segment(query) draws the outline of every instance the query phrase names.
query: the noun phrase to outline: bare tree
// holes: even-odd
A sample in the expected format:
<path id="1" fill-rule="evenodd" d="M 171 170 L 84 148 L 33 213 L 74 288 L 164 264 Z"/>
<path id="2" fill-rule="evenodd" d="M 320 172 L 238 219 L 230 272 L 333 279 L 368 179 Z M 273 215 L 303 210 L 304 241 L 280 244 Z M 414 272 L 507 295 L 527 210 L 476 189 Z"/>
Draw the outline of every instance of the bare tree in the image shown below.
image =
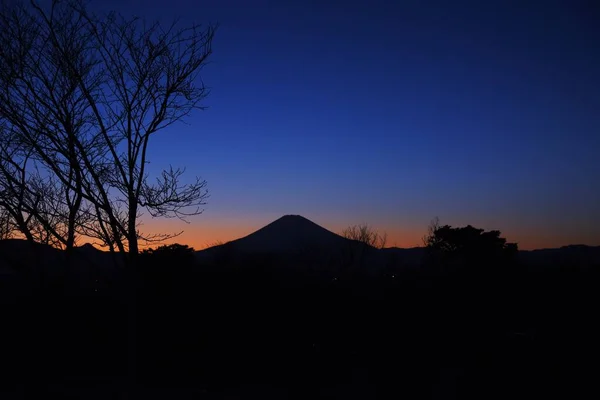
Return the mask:
<path id="1" fill-rule="evenodd" d="M 12 237 L 14 232 L 10 214 L 4 209 L 0 207 L 0 240 L 8 239 Z"/>
<path id="2" fill-rule="evenodd" d="M 169 167 L 152 183 L 146 169 L 150 137 L 185 117 L 195 109 L 202 109 L 201 101 L 209 93 L 198 75 L 212 52 L 211 45 L 215 28 L 194 26 L 178 30 L 175 24 L 165 27 L 157 23 L 148 25 L 136 18 L 127 19 L 114 13 L 98 16 L 86 10 L 84 3 L 76 0 L 53 0 L 50 6 L 43 7 L 35 1 L 4 7 L 0 15 L 0 62 L 3 66 L 0 76 L 0 120 L 37 165 L 45 169 L 41 177 L 51 176 L 50 181 L 27 188 L 31 192 L 56 188 L 62 195 L 52 197 L 54 203 L 45 205 L 62 209 L 66 247 L 72 246 L 77 234 L 94 237 L 111 249 L 128 253 L 132 262 L 139 250 L 139 241 L 158 241 L 174 236 L 167 234 L 148 236 L 139 231 L 139 220 L 144 211 L 154 217 L 181 218 L 199 214 L 207 197 L 206 182 L 198 178 L 191 184 L 182 184 L 183 169 Z"/>
<path id="3" fill-rule="evenodd" d="M 439 240 L 436 233 L 441 227 L 440 222 L 438 217 L 434 217 L 436 218 L 432 219 L 428 227 L 427 234 L 423 236 L 422 241 L 425 247 L 429 248 L 434 247 L 437 241 Z"/>
<path id="4" fill-rule="evenodd" d="M 359 242 L 365 245 L 379 249 L 381 249 L 385 247 L 387 240 L 387 233 L 380 234 L 368 225 L 366 224 L 361 224 L 348 227 L 341 232 L 341 236 L 345 237 L 345 238 Z"/>
<path id="5" fill-rule="evenodd" d="M 0 208 L 6 216 L 7 230 L 14 234 L 19 233 L 23 236 L 31 243 L 35 241 L 32 233 L 29 228 L 31 225 L 31 221 L 34 216 L 29 210 L 36 207 L 36 198 L 32 199 L 31 192 L 28 188 L 29 180 L 27 170 L 27 166 L 30 158 L 30 154 L 24 154 L 19 147 L 14 145 L 14 137 L 9 133 L 4 125 L 0 123 Z"/>
<path id="6" fill-rule="evenodd" d="M 74 247 L 76 239 L 76 225 L 82 223 L 81 208 L 81 194 L 75 192 L 61 182 L 52 175 L 40 170 L 36 155 L 33 149 L 22 141 L 22 137 L 2 125 L 0 129 L 0 205 L 9 216 L 14 232 L 32 242 L 37 242 L 54 246 L 70 251 Z"/>
<path id="7" fill-rule="evenodd" d="M 176 25 L 147 24 L 136 18 L 125 18 L 115 13 L 99 15 L 89 12 L 81 0 L 54 0 L 44 5 L 32 0 L 27 3 L 20 2 L 2 3 L 0 13 L 0 123 L 2 134 L 10 137 L 0 154 L 0 206 L 10 214 L 11 220 L 29 240 L 56 240 L 53 244 L 72 248 L 78 235 L 93 237 L 113 250 L 125 254 L 130 278 L 134 278 L 139 241 L 158 241 L 174 236 L 169 234 L 145 235 L 139 229 L 141 215 L 183 219 L 201 213 L 207 197 L 206 182 L 198 178 L 188 185 L 182 182 L 183 169 L 170 167 L 153 182 L 147 171 L 149 142 L 156 134 L 184 118 L 194 110 L 203 108 L 201 102 L 209 93 L 198 76 L 212 52 L 211 46 L 215 28 L 195 26 L 179 29 Z M 136 285 L 131 281 L 128 308 L 128 335 L 130 376 L 135 379 L 135 336 Z"/>
<path id="8" fill-rule="evenodd" d="M 371 250 L 384 248 L 387 240 L 387 233 L 380 234 L 368 225 L 366 224 L 361 224 L 348 227 L 339 234 L 349 240 L 342 252 L 342 264 L 346 266 L 362 266 L 368 258 Z"/>

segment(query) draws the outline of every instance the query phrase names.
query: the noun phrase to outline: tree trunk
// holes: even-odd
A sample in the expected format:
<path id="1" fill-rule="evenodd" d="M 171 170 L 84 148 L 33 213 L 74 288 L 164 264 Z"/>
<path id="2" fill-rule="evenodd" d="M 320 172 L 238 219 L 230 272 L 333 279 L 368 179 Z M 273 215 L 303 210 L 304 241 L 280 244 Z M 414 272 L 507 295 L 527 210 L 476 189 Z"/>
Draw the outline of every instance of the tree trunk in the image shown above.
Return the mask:
<path id="1" fill-rule="evenodd" d="M 127 281 L 126 284 L 127 296 L 126 294 L 127 306 L 128 336 L 127 363 L 127 390 L 128 398 L 132 399 L 136 398 L 138 381 L 137 366 L 137 311 L 138 279 L 138 242 L 135 223 L 136 222 L 137 206 L 134 202 L 130 202 L 129 213 L 129 236 L 128 240 L 129 248 L 125 273 Z"/>
<path id="2" fill-rule="evenodd" d="M 125 271 L 127 282 L 126 281 L 127 321 L 128 343 L 127 350 L 127 384 L 126 389 L 130 399 L 136 398 L 137 378 L 137 284 L 136 261 L 130 258 Z"/>

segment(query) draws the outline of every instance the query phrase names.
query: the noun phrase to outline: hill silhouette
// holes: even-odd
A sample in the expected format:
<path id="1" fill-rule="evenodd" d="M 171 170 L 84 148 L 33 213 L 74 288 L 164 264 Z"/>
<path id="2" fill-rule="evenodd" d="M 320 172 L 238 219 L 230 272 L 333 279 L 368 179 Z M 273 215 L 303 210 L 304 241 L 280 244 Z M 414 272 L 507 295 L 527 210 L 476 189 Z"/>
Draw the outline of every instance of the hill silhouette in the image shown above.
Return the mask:
<path id="1" fill-rule="evenodd" d="M 238 251 L 246 253 L 286 253 L 300 251 L 307 248 L 317 248 L 322 249 L 341 246 L 349 241 L 347 239 L 326 229 L 304 217 L 297 215 L 285 215 L 260 229 L 242 238 L 231 241 L 227 245 Z"/>
<path id="2" fill-rule="evenodd" d="M 199 261 L 210 261 L 218 254 L 226 252 L 232 257 L 242 260 L 247 256 L 258 255 L 275 255 L 279 260 L 302 255 L 306 261 L 330 261 L 359 243 L 343 237 L 300 215 L 285 215 L 242 238 L 195 252 Z M 38 243 L 34 244 L 39 258 L 36 259 L 30 243 L 21 239 L 0 239 L 0 268 L 4 277 L 34 264 L 43 269 L 50 275 L 56 274 L 57 266 L 63 263 L 63 252 L 50 246 Z M 521 264 L 540 267 L 549 267 L 562 265 L 574 267 L 583 266 L 600 265 L 600 246 L 570 245 L 557 248 L 550 248 L 518 251 L 518 259 Z M 415 268 L 421 266 L 426 247 L 401 248 L 395 247 L 380 249 L 368 248 L 369 258 L 368 263 L 371 268 L 376 268 L 383 263 L 392 263 L 399 267 Z M 86 243 L 74 248 L 74 272 L 81 274 L 89 273 L 89 268 L 104 270 L 111 267 L 115 261 L 108 252 L 95 247 L 91 244 Z"/>
<path id="3" fill-rule="evenodd" d="M 249 265 L 266 264 L 281 266 L 288 266 L 309 267 L 319 273 L 330 274 L 336 274 L 340 269 L 364 267 L 368 266 L 370 272 L 377 273 L 385 264 L 386 254 L 373 247 L 337 234 L 300 215 L 285 215 L 260 229 L 244 237 L 197 252 L 197 257 L 200 262 L 214 262 L 221 264 Z"/>
<path id="4" fill-rule="evenodd" d="M 332 398 L 437 398 L 488 398 L 512 398 L 526 386 L 528 398 L 555 392 L 574 399 L 594 382 L 587 367 L 596 357 L 597 328 L 592 317 L 598 280 L 600 247 L 578 246 L 519 252 L 519 263 L 495 269 L 483 262 L 472 269 L 450 268 L 439 273 L 423 262 L 425 247 L 372 249 L 336 234 L 303 217 L 288 214 L 243 238 L 196 253 L 209 257 L 222 250 L 238 255 L 222 263 L 204 263 L 206 259 L 189 257 L 186 246 L 174 245 L 142 254 L 136 288 L 138 375 L 141 385 L 156 398 L 172 397 L 184 385 L 209 398 L 222 398 L 225 390 L 236 398 L 266 397 L 262 384 L 282 391 L 271 398 Z M 118 391 L 128 348 L 122 333 L 129 320 L 126 307 L 131 292 L 121 268 L 111 268 L 112 256 L 88 244 L 74 249 L 74 268 L 62 269 L 63 251 L 37 244 L 37 258 L 24 240 L 0 240 L 0 301 L 6 311 L 3 343 L 11 343 L 3 357 L 7 380 L 15 383 L 9 391 L 27 391 L 33 381 L 42 393 L 71 393 L 74 380 L 82 387 L 80 398 L 115 398 L 113 390 Z M 356 248 L 368 250 L 359 254 L 362 268 L 344 268 L 351 259 L 327 258 Z M 165 390 L 159 397 L 154 391 L 156 386 Z M 497 391 L 497 397 L 488 396 L 490 390 Z M 391 393 L 382 397 L 373 393 Z"/>
<path id="5" fill-rule="evenodd" d="M 242 259 L 249 255 L 272 255 L 280 258 L 286 256 L 293 257 L 301 254 L 305 257 L 308 255 L 312 256 L 311 261 L 319 260 L 324 261 L 337 257 L 352 248 L 357 246 L 358 242 L 343 237 L 300 215 L 285 215 L 250 234 L 241 238 L 196 252 L 198 259 L 202 261 L 208 261 L 219 255 L 226 253 L 235 259 Z M 533 266 L 580 265 L 600 265 L 600 246 L 570 245 L 558 248 L 531 250 L 518 250 L 518 258 L 520 263 Z M 412 268 L 421 266 L 425 252 L 425 247 L 402 248 L 396 247 L 390 247 L 381 249 L 369 248 L 367 252 L 369 268 L 375 269 L 390 263 L 400 267 Z"/>
<path id="6" fill-rule="evenodd" d="M 600 246 L 574 245 L 570 245 L 557 248 L 529 250 L 519 251 L 519 260 L 526 265 L 543 266 L 552 266 L 567 265 L 572 267 L 583 266 L 600 265 Z"/>

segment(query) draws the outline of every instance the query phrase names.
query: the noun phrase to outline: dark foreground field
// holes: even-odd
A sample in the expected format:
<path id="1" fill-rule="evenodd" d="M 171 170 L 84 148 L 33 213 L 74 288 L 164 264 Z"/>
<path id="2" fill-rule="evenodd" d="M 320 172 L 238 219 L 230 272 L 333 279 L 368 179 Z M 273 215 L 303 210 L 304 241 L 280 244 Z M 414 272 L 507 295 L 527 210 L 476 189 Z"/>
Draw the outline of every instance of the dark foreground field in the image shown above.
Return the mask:
<path id="1" fill-rule="evenodd" d="M 137 307 L 137 394 L 143 399 L 250 398 L 448 398 L 541 398 L 551 395 L 560 398 L 597 398 L 598 339 L 596 295 L 599 281 L 597 268 L 537 268 L 515 267 L 499 271 L 462 269 L 394 271 L 378 277 L 347 273 L 338 276 L 257 264 L 238 268 L 171 265 L 144 265 L 140 274 Z M 2 391 L 0 398 L 62 398 L 101 399 L 120 398 L 130 380 L 123 379 L 127 371 L 127 307 L 120 277 L 116 275 L 89 286 L 70 283 L 57 277 L 33 285 L 24 277 L 3 282 L 1 336 Z"/>

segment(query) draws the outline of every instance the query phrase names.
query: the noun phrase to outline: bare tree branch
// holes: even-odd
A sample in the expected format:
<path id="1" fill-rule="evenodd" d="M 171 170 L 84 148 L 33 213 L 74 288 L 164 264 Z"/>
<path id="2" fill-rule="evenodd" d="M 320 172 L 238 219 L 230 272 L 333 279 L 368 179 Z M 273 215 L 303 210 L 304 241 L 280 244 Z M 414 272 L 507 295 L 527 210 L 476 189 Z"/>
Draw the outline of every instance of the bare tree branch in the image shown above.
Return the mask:
<path id="1" fill-rule="evenodd" d="M 380 234 L 376 231 L 366 224 L 361 224 L 348 227 L 341 232 L 341 236 L 346 238 L 352 240 L 362 243 L 368 246 L 380 249 L 385 247 L 387 240 L 387 233 Z"/>
<path id="2" fill-rule="evenodd" d="M 33 0 L 28 3 L 3 4 L 0 13 L 0 65 L 0 119 L 4 136 L 10 136 L 10 145 L 1 150 L 1 206 L 11 215 L 10 220 L 23 231 L 31 230 L 35 221 L 34 239 L 50 241 L 47 232 L 57 244 L 71 249 L 79 235 L 91 237 L 115 250 L 137 254 L 139 240 L 146 242 L 172 237 L 173 234 L 145 235 L 138 229 L 141 212 L 145 211 L 153 217 L 179 218 L 187 222 L 186 217 L 200 214 L 208 196 L 205 181 L 198 178 L 192 184 L 182 184 L 183 169 L 170 167 L 151 185 L 146 169 L 150 138 L 163 129 L 182 120 L 194 110 L 206 108 L 200 103 L 210 93 L 198 75 L 212 53 L 212 42 L 216 26 L 179 28 L 176 23 L 166 26 L 157 23 L 147 24 L 136 18 L 127 19 L 115 13 L 99 16 L 88 11 L 81 0 L 53 0 L 48 7 Z M 9 202 L 9 194 L 16 195 L 20 202 Z M 37 172 L 26 169 L 27 162 L 35 166 Z M 21 180 L 8 178 L 17 171 Z"/>

